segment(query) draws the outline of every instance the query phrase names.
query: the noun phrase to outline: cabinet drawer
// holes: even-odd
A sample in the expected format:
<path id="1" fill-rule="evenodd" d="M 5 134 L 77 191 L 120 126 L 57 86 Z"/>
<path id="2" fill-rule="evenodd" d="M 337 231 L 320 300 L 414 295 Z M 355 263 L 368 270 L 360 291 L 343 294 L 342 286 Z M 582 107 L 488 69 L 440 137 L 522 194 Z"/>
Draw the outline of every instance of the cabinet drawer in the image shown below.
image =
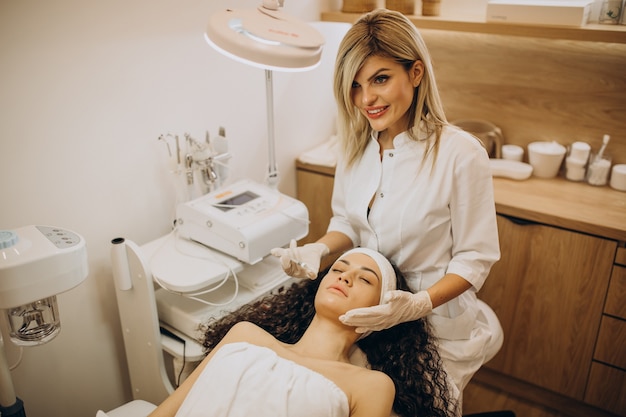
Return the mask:
<path id="1" fill-rule="evenodd" d="M 626 370 L 626 321 L 617 319 L 609 316 L 603 315 L 594 355 L 594 359 Z"/>
<path id="2" fill-rule="evenodd" d="M 499 319 L 505 335 L 503 346 L 498 354 L 484 366 L 500 373 L 578 400 L 583 400 L 595 346 L 615 257 L 617 242 L 540 224 L 517 221 L 498 214 L 498 227 L 502 256 L 492 269 L 478 296 L 494 309 Z"/>
<path id="3" fill-rule="evenodd" d="M 626 249 L 625 247 L 621 247 L 617 249 L 617 251 L 615 261 L 616 264 L 618 264 L 626 266 Z"/>
<path id="4" fill-rule="evenodd" d="M 614 265 L 605 306 L 604 311 L 605 313 L 619 317 L 626 320 L 626 267 L 622 267 L 617 265 Z"/>
<path id="5" fill-rule="evenodd" d="M 626 372 L 593 361 L 585 395 L 585 402 L 600 408 L 622 416 L 626 415 Z"/>

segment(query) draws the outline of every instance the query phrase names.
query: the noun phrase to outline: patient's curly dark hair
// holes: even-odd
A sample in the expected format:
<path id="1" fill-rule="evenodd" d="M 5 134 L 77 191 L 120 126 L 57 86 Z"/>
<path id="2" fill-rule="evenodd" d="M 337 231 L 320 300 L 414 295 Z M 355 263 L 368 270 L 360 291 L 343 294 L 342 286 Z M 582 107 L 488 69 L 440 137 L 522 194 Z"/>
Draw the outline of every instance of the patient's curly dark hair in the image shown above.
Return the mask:
<path id="1" fill-rule="evenodd" d="M 426 416 L 433 417 L 444 417 L 455 415 L 455 401 L 451 398 L 445 373 L 429 323 L 425 318 L 414 321 L 403 323 L 386 330 L 375 332 L 357 342 L 358 347 L 364 352 L 371 368 L 386 373 L 394 382 L 396 392 L 393 409 L 399 416 L 406 417 Z M 327 269 L 318 275 L 317 280 L 300 280 L 281 292 L 269 295 L 255 302 L 245 305 L 221 318 L 213 319 L 202 325 L 203 336 L 203 345 L 207 353 L 213 349 L 233 325 L 241 321 L 249 321 L 264 329 L 282 342 L 293 344 L 299 340 L 315 315 L 314 299 L 322 277 L 329 271 Z M 409 290 L 403 276 L 394 264 L 398 281 L 398 289 Z"/>

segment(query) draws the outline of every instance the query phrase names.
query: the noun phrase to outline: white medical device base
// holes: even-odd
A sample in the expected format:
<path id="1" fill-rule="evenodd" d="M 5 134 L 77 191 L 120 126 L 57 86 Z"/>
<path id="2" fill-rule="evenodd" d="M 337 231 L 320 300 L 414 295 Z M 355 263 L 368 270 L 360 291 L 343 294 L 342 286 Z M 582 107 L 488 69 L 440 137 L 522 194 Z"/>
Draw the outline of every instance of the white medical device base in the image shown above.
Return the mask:
<path id="1" fill-rule="evenodd" d="M 178 376 L 179 370 L 175 367 L 193 367 L 206 356 L 199 341 L 198 326 L 212 317 L 218 317 L 273 291 L 279 291 L 293 279 L 283 273 L 278 259 L 270 255 L 254 265 L 244 265 L 231 258 L 230 267 L 237 272 L 239 291 L 233 292 L 234 281 L 231 277 L 219 290 L 197 297 L 211 301 L 217 305 L 205 304 L 165 288 L 156 288 L 156 265 L 159 273 L 169 272 L 162 267 L 164 257 L 175 265 L 183 261 L 179 258 L 185 254 L 174 255 L 175 235 L 167 235 L 140 247 L 124 238 L 112 239 L 111 255 L 114 279 L 133 398 L 155 404 L 161 403 L 174 389 L 163 354 L 165 352 L 174 358 L 174 374 Z M 220 265 L 214 263 L 216 252 L 211 249 L 196 245 L 205 252 L 205 274 L 209 282 L 214 281 L 212 272 L 206 269 L 215 269 Z M 197 283 L 181 277 L 181 282 L 194 289 Z M 198 261 L 198 252 L 188 252 L 189 259 Z M 196 274 L 198 268 L 189 270 L 179 269 L 184 274 Z M 161 280 L 166 283 L 172 282 L 172 277 L 161 276 Z M 181 248 L 189 251 L 190 241 Z"/>
<path id="2" fill-rule="evenodd" d="M 116 288 L 116 292 L 133 398 L 147 401 L 154 404 L 159 404 L 173 391 L 173 387 L 167 375 L 161 348 L 161 338 L 154 294 L 154 286 L 151 275 L 140 254 L 140 248 L 134 243 L 121 238 L 117 238 L 112 241 L 111 257 Z M 127 266 L 127 277 L 119 277 L 120 273 L 126 272 L 115 265 Z M 124 289 L 120 289 L 120 282 L 125 282 Z M 124 280 L 130 279 L 130 284 Z"/>
<path id="3" fill-rule="evenodd" d="M 32 346 L 46 343 L 54 338 L 60 331 L 60 317 L 57 311 L 56 295 L 69 290 L 83 282 L 88 274 L 88 266 L 85 242 L 81 236 L 71 231 L 56 227 L 31 225 L 11 230 L 0 230 L 0 416 L 5 417 L 26 417 L 23 401 L 16 397 L 5 349 L 5 340 L 11 340 L 15 346 Z"/>

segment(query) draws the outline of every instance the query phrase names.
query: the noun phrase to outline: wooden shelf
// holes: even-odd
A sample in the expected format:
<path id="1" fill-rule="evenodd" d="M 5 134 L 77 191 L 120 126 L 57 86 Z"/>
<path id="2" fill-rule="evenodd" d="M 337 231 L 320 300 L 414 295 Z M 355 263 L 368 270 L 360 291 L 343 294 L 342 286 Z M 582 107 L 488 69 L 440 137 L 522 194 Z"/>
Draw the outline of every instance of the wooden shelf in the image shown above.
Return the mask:
<path id="1" fill-rule="evenodd" d="M 496 204 L 496 211 L 500 214 L 521 218 L 527 220 L 586 233 L 626 243 L 626 208 L 624 192 L 615 190 L 607 186 L 593 186 L 586 183 L 569 181 L 561 177 L 547 179 L 534 177 L 521 181 L 502 178 L 494 178 L 494 196 Z"/>
<path id="2" fill-rule="evenodd" d="M 462 32 L 518 36 L 569 40 L 619 43 L 626 44 L 626 25 L 613 25 L 591 24 L 581 27 L 547 26 L 516 24 L 487 23 L 484 15 L 474 13 L 450 14 L 434 17 L 424 17 L 420 15 L 412 15 L 408 16 L 419 29 L 431 29 Z M 354 23 L 361 14 L 355 13 L 345 13 L 337 11 L 322 12 L 321 21 L 326 21 Z"/>

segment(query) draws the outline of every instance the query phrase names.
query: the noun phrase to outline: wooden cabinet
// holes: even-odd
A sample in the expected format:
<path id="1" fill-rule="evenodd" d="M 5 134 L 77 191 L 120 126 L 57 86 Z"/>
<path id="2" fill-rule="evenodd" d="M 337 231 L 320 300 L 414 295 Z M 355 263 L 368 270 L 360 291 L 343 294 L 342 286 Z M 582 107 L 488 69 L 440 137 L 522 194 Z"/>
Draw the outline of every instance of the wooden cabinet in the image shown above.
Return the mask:
<path id="1" fill-rule="evenodd" d="M 617 246 L 615 241 L 559 228 L 499 215 L 498 222 L 502 259 L 495 264 L 483 288 L 477 294 L 492 307 L 500 319 L 506 337 L 501 351 L 485 366 L 512 377 L 578 400 L 583 400 L 594 351 L 596 333 L 601 323 L 603 308 Z"/>
<path id="2" fill-rule="evenodd" d="M 607 410 L 618 415 L 626 415 L 626 258 L 626 248 L 619 248 L 612 274 L 595 350 L 585 397 L 585 402 Z"/>
<path id="3" fill-rule="evenodd" d="M 593 361 L 589 378 L 589 389 L 585 399 L 585 402 L 620 416 L 626 415 L 626 372 L 622 370 Z"/>
<path id="4" fill-rule="evenodd" d="M 303 244 L 315 241 L 325 234 L 331 217 L 332 217 L 331 202 L 332 192 L 334 181 L 334 168 L 318 166 L 296 161 L 297 198 L 304 203 L 309 212 L 310 223 L 308 235 L 298 243 Z"/>

